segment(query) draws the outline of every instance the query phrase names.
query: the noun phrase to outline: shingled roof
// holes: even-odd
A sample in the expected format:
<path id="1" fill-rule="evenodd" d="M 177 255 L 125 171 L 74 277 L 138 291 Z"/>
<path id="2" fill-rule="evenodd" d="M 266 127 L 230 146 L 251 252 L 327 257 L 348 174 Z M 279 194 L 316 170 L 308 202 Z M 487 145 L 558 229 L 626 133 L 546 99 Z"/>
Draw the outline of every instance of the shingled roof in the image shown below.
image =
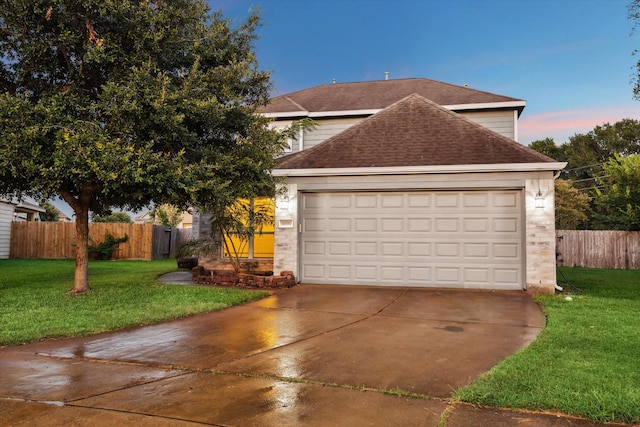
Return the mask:
<path id="1" fill-rule="evenodd" d="M 438 104 L 447 106 L 501 103 L 516 103 L 520 112 L 524 107 L 524 100 L 503 96 L 456 85 L 423 78 L 404 79 L 346 83 L 326 84 L 280 96 L 274 97 L 269 105 L 261 109 L 262 113 L 272 114 L 300 112 L 302 116 L 307 112 L 321 113 L 334 111 L 377 110 L 385 108 L 413 93 L 418 94 Z"/>
<path id="2" fill-rule="evenodd" d="M 279 169 L 353 168 L 452 165 L 556 162 L 550 158 L 480 125 L 417 94 L 412 94 L 407 97 L 336 135 L 309 149 L 283 157 L 280 161 Z"/>

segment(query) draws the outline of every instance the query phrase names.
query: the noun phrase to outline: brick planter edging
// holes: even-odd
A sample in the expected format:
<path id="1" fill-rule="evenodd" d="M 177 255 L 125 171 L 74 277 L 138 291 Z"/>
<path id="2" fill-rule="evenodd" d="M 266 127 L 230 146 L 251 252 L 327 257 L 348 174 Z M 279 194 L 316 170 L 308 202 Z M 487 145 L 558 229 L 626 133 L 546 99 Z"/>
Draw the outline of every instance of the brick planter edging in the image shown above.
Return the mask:
<path id="1" fill-rule="evenodd" d="M 209 285 L 226 286 L 254 288 L 287 288 L 296 285 L 295 277 L 292 271 L 283 271 L 277 276 L 273 275 L 269 276 L 247 273 L 241 273 L 237 274 L 232 270 L 208 270 L 201 266 L 197 266 L 192 269 L 192 276 L 194 281 L 199 284 Z"/>

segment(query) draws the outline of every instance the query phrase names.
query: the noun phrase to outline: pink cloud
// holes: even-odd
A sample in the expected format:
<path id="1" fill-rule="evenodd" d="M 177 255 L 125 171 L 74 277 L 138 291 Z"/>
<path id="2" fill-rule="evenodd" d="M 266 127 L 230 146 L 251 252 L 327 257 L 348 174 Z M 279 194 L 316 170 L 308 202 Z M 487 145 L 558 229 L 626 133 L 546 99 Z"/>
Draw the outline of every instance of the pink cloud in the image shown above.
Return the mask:
<path id="1" fill-rule="evenodd" d="M 583 134 L 589 132 L 596 126 L 606 123 L 614 123 L 626 118 L 640 119 L 640 104 L 622 106 L 574 110 L 558 111 L 526 115 L 518 121 L 518 128 L 519 140 L 524 144 L 528 144 L 532 141 L 547 138 L 553 138 L 556 143 L 560 144 L 568 141 L 569 137 L 577 133 Z"/>

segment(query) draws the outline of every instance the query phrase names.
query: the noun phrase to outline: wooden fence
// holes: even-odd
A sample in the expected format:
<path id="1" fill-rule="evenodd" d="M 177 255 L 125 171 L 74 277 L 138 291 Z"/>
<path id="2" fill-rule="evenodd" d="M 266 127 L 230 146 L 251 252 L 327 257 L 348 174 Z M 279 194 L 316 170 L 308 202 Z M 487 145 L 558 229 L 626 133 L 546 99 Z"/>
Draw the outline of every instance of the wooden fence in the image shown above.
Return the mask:
<path id="1" fill-rule="evenodd" d="M 127 242 L 119 244 L 113 254 L 112 259 L 138 259 L 149 260 L 169 257 L 179 244 L 191 238 L 191 229 L 181 230 L 166 227 L 148 224 L 100 223 L 89 223 L 89 237 L 96 243 L 102 242 L 107 232 L 118 239 L 126 234 L 129 238 Z M 13 222 L 11 228 L 10 258 L 29 258 L 56 259 L 75 258 L 76 240 L 75 223 L 47 222 Z"/>
<path id="2" fill-rule="evenodd" d="M 640 269 L 640 232 L 584 230 L 556 230 L 556 238 L 559 265 L 572 267 L 574 266 L 600 268 L 625 269 Z"/>

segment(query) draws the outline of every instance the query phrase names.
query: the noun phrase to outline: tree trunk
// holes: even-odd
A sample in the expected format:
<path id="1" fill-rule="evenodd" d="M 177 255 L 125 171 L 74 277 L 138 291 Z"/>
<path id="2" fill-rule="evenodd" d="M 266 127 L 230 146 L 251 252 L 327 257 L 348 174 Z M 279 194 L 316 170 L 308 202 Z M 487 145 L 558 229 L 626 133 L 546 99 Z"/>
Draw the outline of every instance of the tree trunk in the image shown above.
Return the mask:
<path id="1" fill-rule="evenodd" d="M 88 251 L 89 229 L 89 212 L 91 203 L 92 193 L 84 191 L 79 197 L 74 197 L 69 191 L 60 191 L 60 196 L 71 206 L 74 211 L 76 219 L 76 258 L 74 278 L 74 287 L 72 291 L 74 294 L 86 292 L 90 289 L 88 281 Z"/>
<path id="2" fill-rule="evenodd" d="M 88 221 L 89 213 L 88 209 L 82 208 L 75 211 L 76 217 L 76 257 L 73 294 L 89 291 L 88 276 L 88 249 L 89 227 Z"/>

